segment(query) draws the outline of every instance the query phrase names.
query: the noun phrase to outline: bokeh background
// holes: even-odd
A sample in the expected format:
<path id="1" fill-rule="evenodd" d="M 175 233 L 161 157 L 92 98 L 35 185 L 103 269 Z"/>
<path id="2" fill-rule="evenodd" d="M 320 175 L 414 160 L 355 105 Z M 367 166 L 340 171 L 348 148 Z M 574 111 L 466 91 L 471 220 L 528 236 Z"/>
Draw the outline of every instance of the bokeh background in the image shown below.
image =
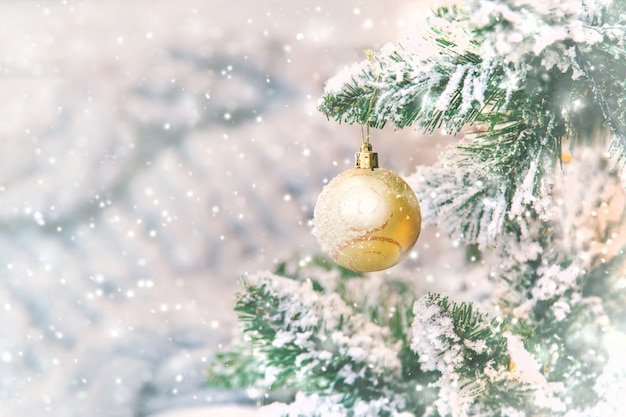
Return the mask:
<path id="1" fill-rule="evenodd" d="M 304 259 L 320 250 L 310 231 L 314 203 L 325 182 L 353 164 L 353 156 L 360 143 L 360 128 L 329 121 L 315 109 L 326 81 L 345 66 L 364 59 L 363 51 L 401 40 L 421 26 L 429 1 L 295 0 L 234 0 L 0 1 L 0 416 L 67 416 L 140 417 L 203 406 L 246 402 L 245 392 L 218 391 L 205 385 L 206 367 L 213 354 L 230 339 L 237 321 L 232 308 L 239 277 L 258 270 L 272 270 L 277 262 L 296 256 Z M 431 163 L 451 139 L 423 136 L 419 131 L 373 131 L 372 141 L 383 166 L 406 176 L 420 163 Z M 435 287 L 429 269 L 455 271 L 454 247 L 427 228 L 410 258 L 390 273 L 409 273 Z M 466 285 L 461 278 L 447 285 Z"/>

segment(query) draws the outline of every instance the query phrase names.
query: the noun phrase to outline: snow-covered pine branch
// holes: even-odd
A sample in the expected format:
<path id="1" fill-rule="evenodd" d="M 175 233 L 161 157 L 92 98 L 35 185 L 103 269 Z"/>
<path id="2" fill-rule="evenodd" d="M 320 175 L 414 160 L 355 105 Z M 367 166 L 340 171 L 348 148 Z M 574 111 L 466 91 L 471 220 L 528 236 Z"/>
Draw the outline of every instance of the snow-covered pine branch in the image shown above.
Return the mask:
<path id="1" fill-rule="evenodd" d="M 313 417 L 325 414 L 319 410 L 348 410 L 355 416 L 401 416 L 404 411 L 420 414 L 428 402 L 428 384 L 433 378 L 432 372 L 421 372 L 416 355 L 410 350 L 409 330 L 412 319 L 411 307 L 415 293 L 406 284 L 374 277 L 364 277 L 330 265 L 324 258 L 309 258 L 298 262 L 293 260 L 280 265 L 278 269 L 282 276 L 267 272 L 248 277 L 244 281 L 244 290 L 238 298 L 236 308 L 243 326 L 242 341 L 235 342 L 217 355 L 211 367 L 210 383 L 225 387 L 253 387 L 267 394 L 278 389 L 289 389 L 301 391 L 293 402 L 280 415 Z M 425 387 L 421 393 L 414 389 L 418 383 Z M 397 292 L 398 284 L 403 285 L 406 291 Z"/>
<path id="2" fill-rule="evenodd" d="M 458 149 L 450 149 L 440 161 L 431 166 L 418 166 L 417 171 L 406 179 L 419 197 L 422 210 L 423 222 L 427 224 L 436 224 L 440 230 L 455 239 L 467 243 L 477 243 L 481 248 L 494 247 L 502 243 L 503 239 L 513 236 L 517 239 L 524 238 L 529 234 L 529 222 L 533 219 L 547 220 L 552 214 L 551 209 L 552 201 L 550 193 L 552 189 L 552 178 L 543 172 L 545 156 L 538 150 L 527 161 L 520 161 L 510 168 L 509 172 L 483 171 L 476 167 L 489 162 L 483 162 L 478 154 L 468 154 Z M 465 148 L 475 145 L 467 139 L 463 141 Z"/>
<path id="3" fill-rule="evenodd" d="M 490 397 L 498 398 L 497 392 L 505 387 L 510 393 L 523 392 L 526 388 L 511 380 L 505 381 L 509 376 L 510 354 L 507 350 L 507 342 L 503 332 L 508 325 L 498 318 L 489 321 L 469 303 L 453 303 L 448 298 L 435 294 L 428 294 L 417 301 L 414 306 L 414 316 L 411 348 L 418 354 L 420 362 L 426 370 L 437 370 L 440 374 L 439 379 L 433 384 L 439 388 L 438 395 L 427 415 L 439 416 L 466 417 L 472 415 L 488 415 L 484 411 L 490 408 Z M 496 410 L 506 405 L 499 400 Z M 482 412 L 472 414 L 478 410 Z"/>
<path id="4" fill-rule="evenodd" d="M 596 98 L 585 99 L 591 87 L 585 79 L 584 63 L 604 62 L 603 68 L 594 67 L 590 70 L 613 84 L 605 87 L 623 87 L 624 62 L 618 62 L 624 55 L 624 5 L 622 0 L 606 1 L 548 0 L 544 2 L 527 1 L 467 1 L 464 8 L 439 8 L 429 20 L 432 32 L 420 44 L 386 45 L 374 58 L 346 68 L 327 82 L 320 108 L 327 116 L 342 121 L 380 127 L 389 122 L 399 127 L 417 124 L 430 130 L 441 126 L 453 133 L 473 118 L 469 110 L 490 116 L 495 109 L 504 114 L 520 105 L 510 97 L 517 93 L 540 105 L 541 96 L 562 83 L 570 84 L 579 82 L 575 97 L 591 104 Z M 563 108 L 564 113 L 577 112 L 579 108 Z M 373 108 L 368 112 L 369 101 L 375 95 Z M 618 106 L 622 118 L 624 109 Z M 614 93 L 622 89 L 610 89 Z"/>
<path id="5" fill-rule="evenodd" d="M 563 321 L 552 321 L 531 327 L 524 320 L 515 318 L 510 324 L 496 318 L 490 321 L 467 303 L 458 304 L 436 294 L 430 294 L 415 302 L 412 347 L 416 352 L 424 369 L 440 371 L 439 379 L 432 384 L 438 388 L 438 396 L 425 415 L 461 417 L 477 416 L 562 415 L 596 404 L 600 399 L 593 387 L 605 359 L 600 352 L 589 354 L 599 347 L 596 338 L 588 338 L 592 332 L 598 333 L 598 325 L 604 316 L 594 305 L 579 305 Z"/>
<path id="6" fill-rule="evenodd" d="M 466 124 L 474 121 L 485 102 L 485 90 L 487 85 L 501 93 L 497 86 L 502 83 L 502 76 L 489 62 L 485 62 L 474 52 L 469 51 L 459 56 L 444 57 L 440 60 L 423 60 L 402 46 L 388 44 L 371 60 L 345 70 L 334 79 L 329 80 L 320 108 L 327 116 L 343 122 L 365 124 L 379 128 L 388 123 L 400 128 L 417 123 L 429 131 L 442 127 L 448 131 L 457 132 Z M 506 91 L 501 97 L 506 98 Z"/>
<path id="7" fill-rule="evenodd" d="M 600 290 L 590 290 L 603 286 L 603 282 L 614 276 L 606 273 L 607 268 L 618 268 L 624 261 L 621 255 L 626 247 L 626 241 L 622 236 L 626 234 L 626 194 L 621 183 L 611 171 L 609 162 L 602 153 L 601 146 L 582 150 L 555 175 L 551 188 L 552 198 L 545 202 L 542 216 L 534 215 L 524 216 L 525 233 L 518 235 L 510 234 L 503 237 L 493 255 L 498 267 L 491 275 L 503 284 L 501 303 L 509 308 L 516 317 L 526 317 L 542 303 L 554 304 L 554 319 L 563 320 L 567 311 L 579 303 L 586 296 L 607 296 Z M 558 310 L 565 307 L 565 312 Z M 606 293 L 616 293 L 610 290 Z"/>
<path id="8" fill-rule="evenodd" d="M 454 134 L 469 124 L 486 139 L 469 150 L 481 153 L 502 150 L 503 154 L 492 154 L 483 162 L 504 172 L 511 166 L 510 162 L 529 159 L 537 149 L 544 148 L 543 154 L 549 156 L 547 173 L 561 157 L 561 141 L 568 138 L 591 141 L 606 124 L 613 129 L 615 140 L 611 146 L 616 161 L 622 165 L 626 154 L 626 65 L 624 1 L 570 1 L 550 0 L 542 2 L 529 1 L 468 1 L 465 9 L 443 8 L 438 10 L 436 18 L 431 18 L 432 34 L 419 45 L 386 45 L 374 58 L 352 66 L 328 81 L 319 109 L 329 117 L 341 121 L 380 127 L 390 123 L 399 128 L 414 125 L 429 132 L 439 128 Z M 522 141 L 514 152 L 504 149 Z"/>
<path id="9" fill-rule="evenodd" d="M 484 261 L 497 288 L 496 305 L 511 324 L 506 335 L 508 350 L 514 365 L 512 369 L 490 369 L 482 378 L 482 386 L 487 394 L 478 398 L 475 387 L 481 380 L 479 374 L 469 376 L 466 386 L 459 371 L 468 365 L 463 356 L 466 347 L 448 303 L 441 303 L 439 295 L 421 299 L 416 305 L 413 342 L 425 369 L 445 369 L 438 383 L 443 387 L 435 407 L 445 407 L 456 404 L 450 411 L 453 416 L 476 415 L 497 415 L 496 410 L 508 409 L 514 416 L 517 410 L 525 410 L 530 416 L 547 412 L 551 415 L 576 414 L 580 409 L 606 410 L 600 393 L 594 386 L 610 355 L 602 341 L 603 333 L 624 318 L 624 299 L 626 293 L 623 289 L 626 211 L 626 195 L 620 182 L 609 170 L 609 163 L 596 146 L 581 152 L 556 175 L 552 184 L 553 198 L 545 201 L 543 217 L 530 213 L 524 216 L 525 233 L 509 233 L 499 238 L 497 249 L 485 252 Z M 444 195 L 455 190 L 481 190 L 465 172 L 460 176 L 470 178 L 462 185 L 450 178 L 441 183 L 452 183 L 447 187 L 432 186 Z M 519 393 L 504 401 L 493 390 L 505 386 L 508 391 Z M 432 214 L 433 196 L 424 195 L 425 212 Z M 435 166 L 434 172 L 452 175 L 440 166 Z M 495 404 L 491 398 L 500 398 Z"/>
<path id="10" fill-rule="evenodd" d="M 246 278 L 244 295 L 238 300 L 236 308 L 244 324 L 244 331 L 266 358 L 266 379 L 269 386 L 280 386 L 293 385 L 306 391 L 313 389 L 324 389 L 341 391 L 348 390 L 364 398 L 384 396 L 384 386 L 390 380 L 399 378 L 401 366 L 396 354 L 399 348 L 387 329 L 377 326 L 349 307 L 336 293 L 324 294 L 315 291 L 311 281 L 299 282 L 267 273 Z"/>

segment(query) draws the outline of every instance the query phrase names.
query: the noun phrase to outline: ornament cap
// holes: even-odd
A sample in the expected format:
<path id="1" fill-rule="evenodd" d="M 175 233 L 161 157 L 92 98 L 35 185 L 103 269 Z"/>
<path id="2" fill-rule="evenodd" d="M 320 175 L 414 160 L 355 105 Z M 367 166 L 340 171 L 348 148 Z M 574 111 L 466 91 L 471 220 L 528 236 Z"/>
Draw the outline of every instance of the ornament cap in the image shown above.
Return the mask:
<path id="1" fill-rule="evenodd" d="M 365 141 L 361 146 L 360 152 L 355 153 L 356 167 L 363 169 L 370 169 L 372 170 L 379 167 L 378 164 L 378 154 L 371 149 L 373 149 L 371 143 Z"/>

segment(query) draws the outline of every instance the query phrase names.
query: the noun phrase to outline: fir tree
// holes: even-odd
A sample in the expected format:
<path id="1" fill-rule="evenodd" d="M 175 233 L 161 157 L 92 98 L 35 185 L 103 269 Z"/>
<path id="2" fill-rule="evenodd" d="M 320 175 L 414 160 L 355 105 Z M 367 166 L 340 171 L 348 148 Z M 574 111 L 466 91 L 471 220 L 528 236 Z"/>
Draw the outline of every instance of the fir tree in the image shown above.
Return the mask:
<path id="1" fill-rule="evenodd" d="M 421 201 L 423 219 L 454 239 L 480 249 L 486 274 L 498 290 L 488 303 L 457 302 L 438 294 L 420 294 L 413 280 L 353 274 L 321 258 L 287 262 L 276 271 L 246 278 L 237 306 L 244 332 L 243 341 L 217 356 L 211 370 L 211 383 L 254 387 L 272 392 L 280 388 L 293 395 L 281 412 L 288 417 L 339 416 L 509 416 L 618 416 L 626 412 L 619 396 L 626 393 L 625 333 L 626 297 L 624 218 L 626 210 L 623 175 L 626 158 L 626 1 L 468 0 L 464 5 L 437 9 L 429 20 L 430 34 L 421 41 L 387 46 L 329 80 L 319 108 L 331 119 L 378 128 L 391 124 L 398 128 L 414 127 L 429 132 L 439 129 L 451 133 L 467 132 L 434 166 L 420 166 L 408 180 Z"/>

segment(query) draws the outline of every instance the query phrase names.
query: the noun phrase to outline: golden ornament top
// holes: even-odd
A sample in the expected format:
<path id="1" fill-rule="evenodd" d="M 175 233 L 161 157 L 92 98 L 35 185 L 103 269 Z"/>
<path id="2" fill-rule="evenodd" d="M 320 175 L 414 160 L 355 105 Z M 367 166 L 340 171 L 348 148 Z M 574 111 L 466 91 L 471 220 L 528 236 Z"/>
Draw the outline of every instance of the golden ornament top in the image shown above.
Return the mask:
<path id="1" fill-rule="evenodd" d="M 357 168 L 368 169 L 372 170 L 378 167 L 378 153 L 374 152 L 372 146 L 370 142 L 364 142 L 361 146 L 360 152 L 355 153 L 356 165 Z"/>

